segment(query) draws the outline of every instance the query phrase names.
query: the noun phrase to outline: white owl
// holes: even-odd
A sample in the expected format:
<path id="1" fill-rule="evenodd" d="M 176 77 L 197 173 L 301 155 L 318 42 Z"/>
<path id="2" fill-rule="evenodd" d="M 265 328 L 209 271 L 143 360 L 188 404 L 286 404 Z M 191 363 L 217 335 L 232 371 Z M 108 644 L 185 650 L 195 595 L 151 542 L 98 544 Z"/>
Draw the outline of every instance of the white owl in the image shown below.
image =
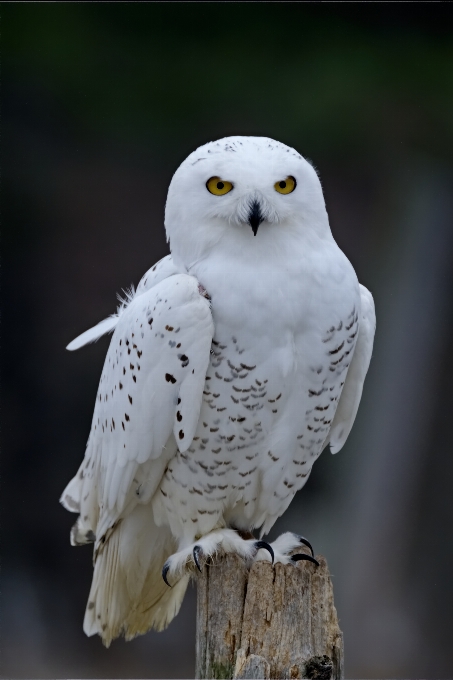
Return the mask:
<path id="1" fill-rule="evenodd" d="M 203 559 L 217 552 L 235 551 L 249 561 L 257 558 L 289 562 L 288 553 L 306 540 L 286 533 L 270 546 L 252 535 L 254 529 L 265 535 L 307 480 L 314 462 L 328 443 L 333 454 L 342 448 L 354 422 L 371 356 L 376 325 L 372 295 L 359 283 L 353 268 L 332 237 L 320 182 L 311 164 L 292 148 L 268 138 L 230 137 L 201 146 L 182 163 L 170 183 L 164 221 L 172 253 L 150 269 L 117 313 L 69 344 L 72 351 L 114 329 L 101 378 L 85 458 L 60 500 L 67 509 L 80 515 L 70 534 L 73 546 L 94 541 L 94 574 L 83 627 L 88 636 L 98 632 L 106 645 L 122 633 L 129 639 L 152 628 L 164 629 L 179 610 L 194 565 L 201 567 Z"/>

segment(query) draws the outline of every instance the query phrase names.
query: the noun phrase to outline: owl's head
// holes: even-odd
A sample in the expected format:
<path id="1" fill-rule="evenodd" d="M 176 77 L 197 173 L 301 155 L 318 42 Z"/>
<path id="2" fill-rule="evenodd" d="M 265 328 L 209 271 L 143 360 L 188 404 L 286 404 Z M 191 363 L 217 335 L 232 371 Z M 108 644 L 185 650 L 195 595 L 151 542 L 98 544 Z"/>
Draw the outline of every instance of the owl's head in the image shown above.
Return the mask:
<path id="1" fill-rule="evenodd" d="M 268 137 L 229 137 L 201 146 L 184 161 L 175 173 L 169 187 L 165 215 L 166 231 L 173 255 L 188 268 L 219 243 L 233 243 L 235 248 L 248 250 L 260 246 L 271 247 L 289 236 L 302 239 L 313 236 L 324 237 L 331 235 L 320 181 L 312 165 L 293 149 Z"/>

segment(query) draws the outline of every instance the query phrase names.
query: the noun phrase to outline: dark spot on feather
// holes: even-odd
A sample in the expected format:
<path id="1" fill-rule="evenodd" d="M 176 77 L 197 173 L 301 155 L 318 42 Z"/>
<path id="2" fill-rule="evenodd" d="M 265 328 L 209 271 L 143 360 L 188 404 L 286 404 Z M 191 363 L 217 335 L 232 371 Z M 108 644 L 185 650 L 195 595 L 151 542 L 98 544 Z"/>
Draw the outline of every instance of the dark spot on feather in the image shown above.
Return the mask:
<path id="1" fill-rule="evenodd" d="M 167 382 L 171 382 L 172 384 L 176 383 L 176 380 L 172 374 L 166 373 L 165 376 L 165 378 Z"/>
<path id="2" fill-rule="evenodd" d="M 337 348 L 331 351 L 329 351 L 329 354 L 332 355 L 337 353 L 342 349 L 344 345 L 344 340 Z"/>

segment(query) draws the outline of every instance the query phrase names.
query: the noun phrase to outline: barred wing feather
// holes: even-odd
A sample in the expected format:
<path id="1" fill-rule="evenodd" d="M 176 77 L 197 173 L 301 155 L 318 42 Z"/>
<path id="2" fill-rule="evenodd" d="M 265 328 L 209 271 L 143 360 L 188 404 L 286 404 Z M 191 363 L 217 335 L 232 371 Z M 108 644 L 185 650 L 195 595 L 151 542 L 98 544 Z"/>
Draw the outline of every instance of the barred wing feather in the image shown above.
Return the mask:
<path id="1" fill-rule="evenodd" d="M 360 283 L 361 309 L 359 333 L 352 361 L 348 371 L 345 383 L 329 435 L 330 449 L 332 453 L 337 453 L 344 445 L 355 421 L 362 394 L 365 379 L 369 366 L 372 354 L 376 323 L 375 308 L 372 294 Z"/>
<path id="2" fill-rule="evenodd" d="M 72 543 L 77 544 L 93 541 L 96 536 L 96 550 L 103 544 L 118 521 L 125 517 L 137 504 L 149 502 L 159 483 L 169 459 L 175 454 L 177 446 L 182 453 L 189 447 L 195 433 L 201 408 L 202 392 L 209 360 L 211 343 L 214 331 L 209 301 L 200 294 L 197 280 L 192 276 L 175 274 L 133 298 L 119 317 L 106 358 L 99 386 L 85 458 L 76 476 L 64 491 L 60 502 L 69 510 L 81 513 L 72 533 Z"/>

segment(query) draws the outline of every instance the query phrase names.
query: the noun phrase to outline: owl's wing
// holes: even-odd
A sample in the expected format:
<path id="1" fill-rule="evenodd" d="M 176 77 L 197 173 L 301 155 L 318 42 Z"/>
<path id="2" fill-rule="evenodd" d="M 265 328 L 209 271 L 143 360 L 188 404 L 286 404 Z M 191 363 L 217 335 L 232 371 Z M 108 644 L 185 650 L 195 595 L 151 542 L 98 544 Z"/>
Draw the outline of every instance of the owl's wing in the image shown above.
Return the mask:
<path id="1" fill-rule="evenodd" d="M 214 328 L 208 299 L 200 292 L 197 280 L 190 275 L 176 274 L 134 297 L 120 315 L 107 354 L 98 390 L 91 429 L 84 460 L 77 474 L 64 491 L 60 501 L 68 510 L 81 513 L 71 535 L 72 544 L 105 540 L 116 523 L 138 503 L 147 503 L 155 492 L 170 457 L 174 456 L 177 446 L 182 453 L 190 446 L 198 423 Z"/>
<path id="2" fill-rule="evenodd" d="M 167 278 L 179 272 L 173 262 L 171 255 L 168 255 L 160 260 L 147 271 L 140 281 L 134 294 L 125 292 L 126 298 L 119 307 L 116 314 L 114 314 L 100 322 L 77 337 L 67 345 L 66 349 L 73 351 L 96 341 L 105 334 L 113 331 L 117 324 L 122 313 L 132 298 L 146 292 L 166 278 Z"/>
<path id="3" fill-rule="evenodd" d="M 372 295 L 365 287 L 360 284 L 361 308 L 361 317 L 357 342 L 337 409 L 334 417 L 329 435 L 330 449 L 333 454 L 341 450 L 347 439 L 354 423 L 362 395 L 363 386 L 370 362 L 372 353 L 376 324 L 375 308 Z"/>

